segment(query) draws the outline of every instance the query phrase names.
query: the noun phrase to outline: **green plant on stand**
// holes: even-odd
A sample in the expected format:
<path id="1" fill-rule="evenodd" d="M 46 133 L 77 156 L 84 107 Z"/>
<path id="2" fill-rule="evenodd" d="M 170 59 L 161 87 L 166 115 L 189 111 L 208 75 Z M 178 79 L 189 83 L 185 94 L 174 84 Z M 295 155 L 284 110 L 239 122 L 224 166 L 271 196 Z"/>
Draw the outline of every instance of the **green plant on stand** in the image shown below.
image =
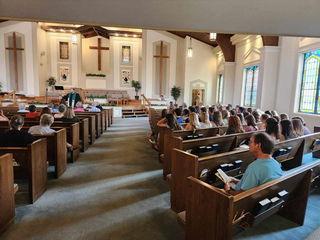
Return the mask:
<path id="1" fill-rule="evenodd" d="M 171 96 L 174 98 L 175 102 L 176 103 L 178 99 L 181 95 L 181 88 L 176 86 L 173 86 L 171 89 Z"/>
<path id="2" fill-rule="evenodd" d="M 138 93 L 141 88 L 141 85 L 139 81 L 132 80 L 131 82 L 131 86 L 135 89 L 135 94 L 136 92 L 135 99 L 138 100 L 139 100 L 139 97 Z"/>

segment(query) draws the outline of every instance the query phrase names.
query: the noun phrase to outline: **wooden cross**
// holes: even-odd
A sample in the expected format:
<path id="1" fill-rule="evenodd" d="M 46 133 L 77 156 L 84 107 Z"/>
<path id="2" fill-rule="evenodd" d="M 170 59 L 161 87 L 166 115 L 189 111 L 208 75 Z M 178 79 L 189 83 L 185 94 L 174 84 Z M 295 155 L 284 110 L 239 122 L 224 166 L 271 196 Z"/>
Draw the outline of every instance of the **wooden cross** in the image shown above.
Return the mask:
<path id="1" fill-rule="evenodd" d="M 102 47 L 101 44 L 101 38 L 98 38 L 98 46 L 89 46 L 90 49 L 98 50 L 98 70 L 101 71 L 101 51 L 104 50 L 109 50 L 109 48 L 107 47 Z"/>
<path id="2" fill-rule="evenodd" d="M 25 49 L 21 48 L 17 48 L 16 35 L 15 31 L 14 33 L 13 31 L 13 47 L 11 48 L 12 47 L 7 47 L 6 50 L 11 50 L 13 51 L 14 61 L 14 69 L 15 77 L 16 89 L 14 89 L 18 91 L 19 87 L 18 89 L 18 66 L 17 51 L 22 51 Z"/>
<path id="3" fill-rule="evenodd" d="M 167 56 L 163 55 L 163 41 L 161 41 L 160 44 L 160 55 L 155 55 L 152 57 L 159 58 L 160 62 L 160 70 L 159 68 L 160 76 L 160 95 L 164 94 L 163 93 L 162 91 L 163 77 L 163 59 L 169 58 L 169 56 Z"/>

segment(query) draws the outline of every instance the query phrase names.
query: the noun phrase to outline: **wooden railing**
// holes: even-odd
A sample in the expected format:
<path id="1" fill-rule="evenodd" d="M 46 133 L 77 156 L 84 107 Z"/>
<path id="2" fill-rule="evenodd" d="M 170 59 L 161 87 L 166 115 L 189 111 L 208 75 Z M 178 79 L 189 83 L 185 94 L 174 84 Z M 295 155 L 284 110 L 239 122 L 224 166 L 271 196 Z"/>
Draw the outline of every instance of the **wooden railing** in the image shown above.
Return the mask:
<path id="1" fill-rule="evenodd" d="M 144 105 L 146 107 L 151 107 L 151 103 L 150 102 L 143 93 L 142 95 L 141 93 L 142 99 L 142 105 Z"/>

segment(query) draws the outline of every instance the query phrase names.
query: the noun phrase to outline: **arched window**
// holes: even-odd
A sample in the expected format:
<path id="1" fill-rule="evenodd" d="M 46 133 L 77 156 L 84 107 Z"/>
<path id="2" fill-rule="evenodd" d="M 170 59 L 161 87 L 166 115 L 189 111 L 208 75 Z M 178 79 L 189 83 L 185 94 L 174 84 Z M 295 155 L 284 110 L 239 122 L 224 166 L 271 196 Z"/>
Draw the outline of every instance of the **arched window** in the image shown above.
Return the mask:
<path id="1" fill-rule="evenodd" d="M 223 93 L 224 79 L 222 74 L 220 74 L 218 75 L 217 84 L 217 103 L 220 103 L 220 105 L 223 101 Z"/>
<path id="2" fill-rule="evenodd" d="M 244 92 L 243 105 L 249 107 L 255 107 L 256 105 L 257 92 L 258 80 L 259 70 L 259 66 L 256 65 L 254 66 L 245 67 L 243 77 L 244 75 Z"/>
<path id="3" fill-rule="evenodd" d="M 300 95 L 299 108 L 299 112 L 307 113 L 320 114 L 319 91 L 319 85 L 320 53 L 320 49 L 317 50 L 305 53 L 304 54 L 303 68 L 301 86 Z"/>

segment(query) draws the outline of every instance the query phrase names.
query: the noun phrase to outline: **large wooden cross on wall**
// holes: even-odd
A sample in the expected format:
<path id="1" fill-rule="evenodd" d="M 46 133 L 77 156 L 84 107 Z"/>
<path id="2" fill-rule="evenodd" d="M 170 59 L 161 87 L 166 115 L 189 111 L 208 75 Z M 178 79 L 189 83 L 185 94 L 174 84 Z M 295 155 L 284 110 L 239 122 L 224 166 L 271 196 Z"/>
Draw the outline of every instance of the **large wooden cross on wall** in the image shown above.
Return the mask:
<path id="1" fill-rule="evenodd" d="M 98 50 L 98 70 L 101 71 L 101 51 L 104 50 L 109 50 L 109 48 L 107 47 L 102 47 L 101 44 L 101 38 L 98 38 L 98 46 L 89 46 L 90 49 Z"/>
<path id="2" fill-rule="evenodd" d="M 16 84 L 15 89 L 12 90 L 18 91 L 19 90 L 18 81 L 18 60 L 17 51 L 21 51 L 25 50 L 22 48 L 18 48 L 17 45 L 16 33 L 14 31 L 13 33 L 13 47 L 7 47 L 6 50 L 13 51 L 13 56 L 14 60 L 13 64 L 14 64 L 15 83 Z"/>
<path id="3" fill-rule="evenodd" d="M 168 59 L 169 57 L 170 56 L 165 56 L 163 52 L 164 48 L 164 44 L 162 40 L 160 43 L 160 55 L 155 55 L 152 57 L 159 58 L 160 62 L 159 73 L 160 71 L 160 78 L 159 76 L 160 84 L 160 95 L 163 95 L 163 90 L 162 92 L 163 85 L 162 87 L 163 83 L 163 61 L 164 59 Z"/>

